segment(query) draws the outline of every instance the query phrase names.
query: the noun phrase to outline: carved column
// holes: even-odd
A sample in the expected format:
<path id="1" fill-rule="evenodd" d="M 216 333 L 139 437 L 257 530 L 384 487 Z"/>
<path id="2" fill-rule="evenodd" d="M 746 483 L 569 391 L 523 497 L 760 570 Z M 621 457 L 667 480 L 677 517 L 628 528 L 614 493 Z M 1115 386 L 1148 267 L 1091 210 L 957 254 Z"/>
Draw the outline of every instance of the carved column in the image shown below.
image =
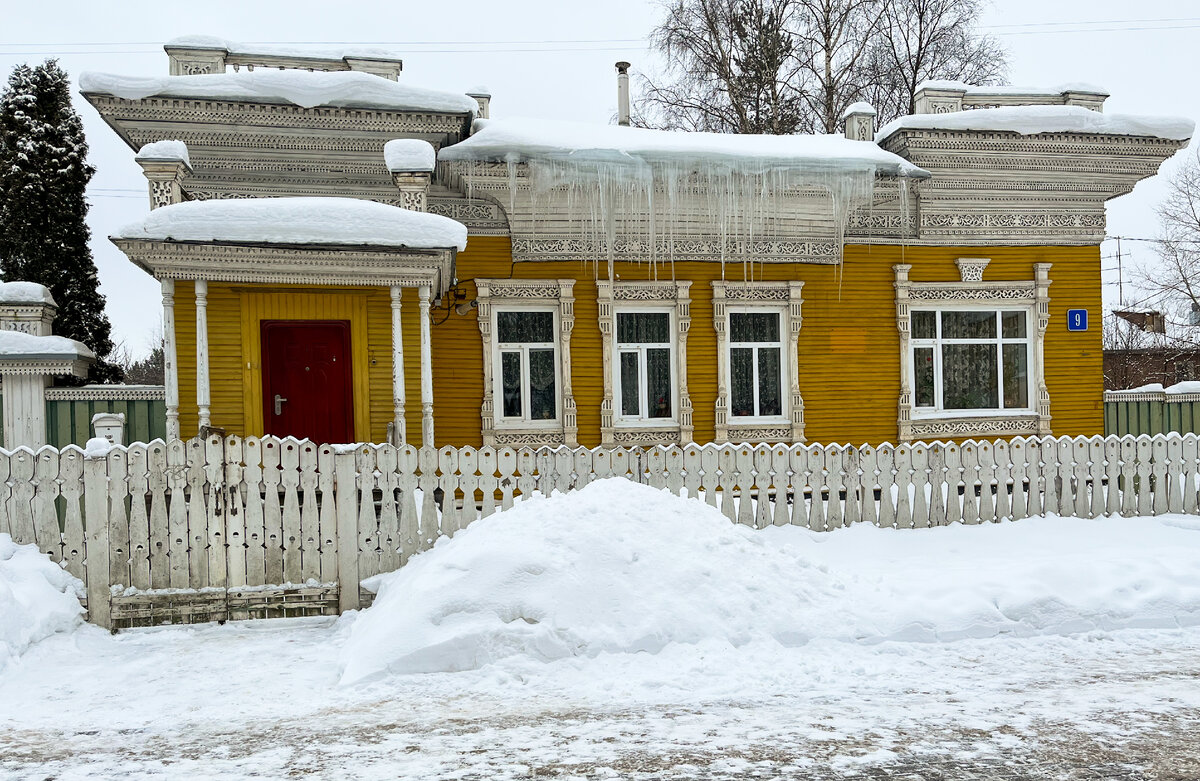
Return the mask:
<path id="1" fill-rule="evenodd" d="M 404 172 L 392 174 L 394 184 L 400 192 L 400 201 L 398 205 L 404 209 L 421 212 L 427 211 L 428 203 L 428 192 L 431 181 L 431 174 L 426 172 Z"/>
<path id="2" fill-rule="evenodd" d="M 690 281 L 676 282 L 676 322 L 678 331 L 677 352 L 677 364 L 679 396 L 680 445 L 694 442 L 693 408 L 688 387 L 687 368 L 687 343 L 690 326 Z"/>
<path id="3" fill-rule="evenodd" d="M 788 285 L 788 345 L 790 373 L 790 391 L 791 395 L 790 414 L 792 443 L 804 442 L 804 404 L 799 383 L 799 366 L 798 339 L 802 324 L 802 281 L 790 281 Z"/>
<path id="4" fill-rule="evenodd" d="M 148 182 L 150 205 L 151 210 L 164 206 L 183 202 L 182 180 L 193 172 L 187 161 L 180 159 L 158 159 L 141 157 L 140 153 L 136 160 L 141 167 Z"/>
<path id="5" fill-rule="evenodd" d="M 909 442 L 912 438 L 912 423 L 911 419 L 912 401 L 912 370 L 910 354 L 909 281 L 910 264 L 895 264 L 893 270 L 895 275 L 896 305 L 896 323 L 900 338 L 900 392 L 898 402 L 898 442 Z"/>
<path id="6" fill-rule="evenodd" d="M 563 379 L 563 427 L 564 443 L 570 448 L 578 445 L 577 434 L 578 430 L 576 405 L 573 395 L 572 383 L 570 342 L 574 324 L 573 295 L 574 279 L 558 279 L 560 294 L 559 300 L 560 314 L 561 363 Z"/>
<path id="7" fill-rule="evenodd" d="M 728 388 L 727 384 L 728 368 L 728 343 L 726 331 L 726 299 L 724 282 L 713 282 L 713 326 L 717 336 L 717 396 L 715 404 L 715 442 L 720 443 L 729 442 L 728 419 Z"/>
<path id="8" fill-rule="evenodd" d="M 211 426 L 210 401 L 209 352 L 207 321 L 207 280 L 195 280 L 197 375 L 197 387 L 196 394 L 199 418 L 199 426 L 201 430 Z"/>
<path id="9" fill-rule="evenodd" d="M 481 432 L 483 444 L 487 446 L 494 444 L 495 436 L 493 369 L 491 324 L 491 297 L 489 284 L 483 280 L 476 280 L 477 312 L 477 323 L 481 334 L 483 366 L 483 399 L 481 407 Z"/>
<path id="10" fill-rule="evenodd" d="M 422 435 L 422 447 L 434 447 L 433 389 L 430 308 L 431 287 L 427 284 L 419 286 L 420 346 L 421 368 Z"/>
<path id="11" fill-rule="evenodd" d="M 404 209 L 423 212 L 427 211 L 428 199 L 428 192 L 436 162 L 436 151 L 432 144 L 421 139 L 406 139 L 389 140 L 384 146 L 384 156 L 394 184 L 400 192 L 399 206 Z"/>
<path id="12" fill-rule="evenodd" d="M 392 343 L 393 417 L 394 445 L 401 446 L 407 443 L 405 408 L 406 399 L 402 326 L 402 303 L 401 298 L 402 290 L 401 286 L 392 286 L 390 291 L 392 316 Z"/>
<path id="13" fill-rule="evenodd" d="M 1037 392 L 1038 434 L 1045 437 L 1052 433 L 1049 394 L 1045 379 L 1044 354 L 1045 335 L 1048 327 L 1050 317 L 1048 288 L 1050 284 L 1049 273 L 1052 263 L 1038 263 L 1033 265 L 1035 270 L 1035 304 L 1036 328 L 1034 368 Z"/>
<path id="14" fill-rule="evenodd" d="M 166 431 L 168 441 L 181 438 L 179 420 L 179 397 L 176 330 L 175 325 L 174 297 L 175 285 L 174 280 L 166 279 L 161 281 L 163 304 L 164 342 L 164 377 L 166 416 Z"/>
<path id="15" fill-rule="evenodd" d="M 597 289 L 599 316 L 599 326 L 602 338 L 602 376 L 604 380 L 604 390 L 601 406 L 601 446 L 606 447 L 615 446 L 614 427 L 613 348 L 612 344 L 615 316 L 613 283 L 608 281 L 597 281 Z"/>

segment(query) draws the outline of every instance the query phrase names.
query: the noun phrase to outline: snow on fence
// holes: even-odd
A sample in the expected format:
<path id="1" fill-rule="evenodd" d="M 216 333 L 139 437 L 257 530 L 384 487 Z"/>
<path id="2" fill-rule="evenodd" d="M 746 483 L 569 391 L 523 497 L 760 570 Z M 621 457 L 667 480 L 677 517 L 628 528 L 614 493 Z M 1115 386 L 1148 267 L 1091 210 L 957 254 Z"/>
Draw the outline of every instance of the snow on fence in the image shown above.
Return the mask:
<path id="1" fill-rule="evenodd" d="M 86 583 L 90 620 L 105 627 L 295 615 L 332 614 L 369 603 L 370 591 L 338 588 L 396 568 L 438 540 L 527 496 L 569 491 L 593 480 L 616 476 L 670 490 L 717 506 L 731 521 L 756 528 L 792 524 L 823 531 L 863 522 L 896 529 L 1016 519 L 1043 514 L 1083 517 L 1200 512 L 1200 439 L 1192 435 L 1025 439 L 852 447 L 833 445 L 698 445 L 627 449 L 399 448 L 388 445 L 331 446 L 291 439 L 220 437 L 114 447 L 105 456 L 89 457 L 79 448 L 0 451 L 0 529 L 19 543 L 34 543 Z"/>

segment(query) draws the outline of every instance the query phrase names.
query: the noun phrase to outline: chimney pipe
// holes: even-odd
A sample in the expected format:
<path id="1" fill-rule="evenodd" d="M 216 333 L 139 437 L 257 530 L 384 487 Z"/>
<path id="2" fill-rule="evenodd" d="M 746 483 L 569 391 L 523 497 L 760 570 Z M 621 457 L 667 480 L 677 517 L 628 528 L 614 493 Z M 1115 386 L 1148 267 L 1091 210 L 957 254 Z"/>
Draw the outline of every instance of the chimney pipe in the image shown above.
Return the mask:
<path id="1" fill-rule="evenodd" d="M 630 126 L 630 110 L 629 81 L 628 70 L 630 66 L 630 62 L 620 61 L 615 64 L 618 75 L 618 124 L 621 126 Z"/>

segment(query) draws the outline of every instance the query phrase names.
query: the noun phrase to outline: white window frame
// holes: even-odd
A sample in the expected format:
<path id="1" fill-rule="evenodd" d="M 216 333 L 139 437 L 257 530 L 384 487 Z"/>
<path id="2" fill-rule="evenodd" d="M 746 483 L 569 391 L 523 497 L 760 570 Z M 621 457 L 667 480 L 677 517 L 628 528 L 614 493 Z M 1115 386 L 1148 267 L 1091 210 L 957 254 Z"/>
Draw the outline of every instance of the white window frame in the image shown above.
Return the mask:
<path id="1" fill-rule="evenodd" d="M 614 390 L 614 426 L 619 428 L 674 427 L 679 426 L 679 389 L 677 367 L 675 307 L 640 307 L 616 305 L 614 309 L 614 320 L 619 321 L 620 315 L 644 313 L 666 314 L 668 318 L 667 341 L 654 343 L 620 343 L 619 338 L 619 324 L 614 324 L 613 337 L 612 386 Z M 669 349 L 669 360 L 672 413 L 670 417 L 654 418 L 644 415 L 631 416 L 624 414 L 622 408 L 623 392 L 621 366 L 621 352 L 637 351 L 638 357 L 638 395 L 640 412 L 649 413 L 649 402 L 647 385 L 646 354 L 647 349 Z"/>
<path id="2" fill-rule="evenodd" d="M 909 359 L 914 375 L 912 418 L 917 419 L 992 416 L 1027 416 L 1033 414 L 1036 395 L 1034 383 L 1034 314 L 1032 306 L 1005 306 L 970 304 L 949 304 L 934 306 L 926 305 L 912 306 L 909 311 L 911 333 L 912 317 L 918 312 L 935 312 L 936 336 L 932 339 L 918 339 L 915 335 L 910 338 Z M 1000 406 L 965 409 L 945 409 L 943 397 L 944 389 L 941 346 L 956 344 L 989 344 L 997 347 L 997 399 Z M 997 336 L 992 338 L 964 338 L 946 339 L 941 336 L 941 313 L 953 311 L 988 311 L 996 313 Z M 1026 346 L 1026 407 L 1004 407 L 1004 373 L 1003 345 L 1019 344 Z M 932 348 L 934 360 L 934 391 L 935 405 L 931 407 L 917 407 L 915 379 L 915 351 L 922 348 Z M 1019 312 L 1025 315 L 1025 337 L 1003 338 L 1002 312 Z"/>
<path id="3" fill-rule="evenodd" d="M 726 344 L 725 379 L 730 399 L 729 421 L 731 425 L 747 424 L 752 425 L 790 424 L 787 384 L 789 359 L 785 340 L 786 307 L 738 306 L 726 308 L 726 332 L 729 336 Z M 762 347 L 773 347 L 779 349 L 779 395 L 781 402 L 781 413 L 777 415 L 765 415 L 736 416 L 732 408 L 732 355 L 734 349 L 752 349 L 753 392 L 755 413 L 760 409 L 760 391 L 758 353 Z M 732 321 L 735 314 L 760 314 L 772 313 L 777 317 L 778 339 L 772 342 L 736 342 L 732 340 Z"/>
<path id="4" fill-rule="evenodd" d="M 492 326 L 495 337 L 493 344 L 493 393 L 498 402 L 495 409 L 495 423 L 497 428 L 561 428 L 562 408 L 562 382 L 561 359 L 559 344 L 560 333 L 559 318 L 557 308 L 548 306 L 501 305 L 494 308 L 491 314 L 493 321 Z M 533 420 L 530 416 L 531 403 L 529 354 L 531 350 L 546 350 L 552 350 L 555 370 L 555 414 L 553 418 Z M 553 331 L 552 342 L 501 342 L 498 327 L 499 315 L 508 312 L 547 312 L 552 315 Z M 521 368 L 522 414 L 516 417 L 504 416 L 503 375 L 503 355 L 507 352 L 517 352 L 521 357 Z"/>

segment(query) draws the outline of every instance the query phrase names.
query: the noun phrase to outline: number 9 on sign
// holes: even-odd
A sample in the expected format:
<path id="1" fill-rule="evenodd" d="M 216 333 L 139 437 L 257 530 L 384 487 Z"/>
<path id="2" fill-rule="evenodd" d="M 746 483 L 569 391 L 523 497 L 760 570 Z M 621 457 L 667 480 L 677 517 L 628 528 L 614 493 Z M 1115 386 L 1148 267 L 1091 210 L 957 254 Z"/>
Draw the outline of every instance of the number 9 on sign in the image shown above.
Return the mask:
<path id="1" fill-rule="evenodd" d="M 1088 310 L 1084 309 L 1067 309 L 1067 331 L 1088 331 Z"/>

